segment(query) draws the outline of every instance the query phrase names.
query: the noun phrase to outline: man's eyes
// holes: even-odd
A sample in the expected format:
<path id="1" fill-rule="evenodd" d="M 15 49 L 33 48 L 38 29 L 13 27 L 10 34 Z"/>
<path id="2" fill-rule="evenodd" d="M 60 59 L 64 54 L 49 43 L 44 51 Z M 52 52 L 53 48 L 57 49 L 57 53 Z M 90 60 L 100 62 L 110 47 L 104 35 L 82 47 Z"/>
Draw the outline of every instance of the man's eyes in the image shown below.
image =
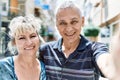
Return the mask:
<path id="1" fill-rule="evenodd" d="M 64 22 L 60 22 L 59 25 L 67 25 L 69 23 Z M 77 21 L 71 21 L 70 24 L 73 25 L 79 22 Z"/>
<path id="2" fill-rule="evenodd" d="M 75 24 L 79 22 L 77 21 L 72 21 L 71 24 Z"/>
<path id="3" fill-rule="evenodd" d="M 68 24 L 64 22 L 60 22 L 59 25 L 66 25 Z"/>

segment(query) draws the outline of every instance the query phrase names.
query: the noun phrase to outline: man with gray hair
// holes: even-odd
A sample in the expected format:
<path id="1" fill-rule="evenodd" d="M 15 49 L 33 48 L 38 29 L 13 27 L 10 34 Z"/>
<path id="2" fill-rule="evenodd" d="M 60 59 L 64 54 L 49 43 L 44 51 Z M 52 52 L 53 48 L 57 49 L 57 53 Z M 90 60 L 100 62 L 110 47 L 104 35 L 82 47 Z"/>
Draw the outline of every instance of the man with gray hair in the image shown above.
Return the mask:
<path id="1" fill-rule="evenodd" d="M 56 13 L 56 25 L 59 32 L 62 37 L 62 38 L 57 41 L 51 42 L 41 46 L 40 51 L 40 59 L 45 63 L 47 79 L 50 80 L 98 80 L 100 76 L 104 76 L 110 79 L 114 79 L 114 68 L 113 68 L 111 55 L 108 53 L 108 49 L 106 45 L 101 43 L 89 41 L 80 34 L 81 33 L 81 29 L 84 25 L 84 18 L 81 13 L 80 9 L 71 1 L 65 1 L 64 3 L 60 5 Z"/>

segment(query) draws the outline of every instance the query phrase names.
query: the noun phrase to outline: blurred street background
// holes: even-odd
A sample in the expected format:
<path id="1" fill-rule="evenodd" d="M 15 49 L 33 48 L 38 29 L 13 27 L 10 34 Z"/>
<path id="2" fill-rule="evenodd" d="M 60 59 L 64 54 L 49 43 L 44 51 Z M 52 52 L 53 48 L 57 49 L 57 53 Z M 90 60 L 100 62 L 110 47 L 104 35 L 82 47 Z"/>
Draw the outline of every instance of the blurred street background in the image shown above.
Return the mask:
<path id="1" fill-rule="evenodd" d="M 10 37 L 8 33 L 9 31 L 8 27 L 10 20 L 16 16 L 23 16 L 28 14 L 32 14 L 36 16 L 36 18 L 41 19 L 42 22 L 41 27 L 41 31 L 40 33 L 46 42 L 56 40 L 61 37 L 60 36 L 56 30 L 55 21 L 55 15 L 54 15 L 56 7 L 64 1 L 65 0 L 0 0 L 0 58 L 6 57 L 11 55 L 8 50 L 11 49 L 15 50 L 11 47 L 8 47 L 10 39 Z M 109 47 L 109 42 L 111 37 L 120 25 L 120 0 L 72 0 L 75 1 L 77 3 L 82 11 L 82 13 L 85 18 L 85 24 L 82 31 L 82 34 L 88 38 L 89 40 L 102 42 L 108 45 Z"/>

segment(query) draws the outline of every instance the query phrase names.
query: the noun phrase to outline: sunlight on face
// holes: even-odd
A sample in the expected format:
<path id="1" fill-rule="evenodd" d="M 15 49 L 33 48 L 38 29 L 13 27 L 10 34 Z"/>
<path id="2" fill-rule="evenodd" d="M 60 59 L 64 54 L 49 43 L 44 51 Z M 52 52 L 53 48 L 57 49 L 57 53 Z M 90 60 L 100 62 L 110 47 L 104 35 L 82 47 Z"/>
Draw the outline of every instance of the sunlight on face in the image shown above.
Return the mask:
<path id="1" fill-rule="evenodd" d="M 27 31 L 23 31 L 23 33 L 18 32 L 20 33 L 16 33 L 15 40 L 15 44 L 17 48 L 19 54 L 23 53 L 21 54 L 25 53 L 24 54 L 28 53 L 26 54 L 31 54 L 35 55 L 39 47 L 40 42 L 39 39 L 37 32 L 32 30 L 33 31 L 31 31 L 25 30 Z"/>
<path id="2" fill-rule="evenodd" d="M 78 9 L 72 8 L 68 8 L 64 9 L 59 10 L 58 14 L 57 12 L 57 18 L 56 16 L 57 22 L 57 26 L 58 30 L 60 33 L 63 39 L 63 40 L 68 41 L 73 43 L 74 42 L 79 39 L 81 31 L 81 27 L 82 27 L 84 21 L 83 20 L 83 19 L 77 10 Z"/>
<path id="3" fill-rule="evenodd" d="M 11 37 L 11 41 L 12 45 L 14 45 L 17 49 L 18 54 L 22 54 L 26 55 L 27 54 L 36 55 L 36 53 L 38 49 L 40 43 L 40 39 L 42 39 L 39 34 L 39 33 L 41 26 L 41 21 L 33 16 L 34 15 L 25 15 L 27 16 L 22 17 L 24 16 L 19 16 L 12 19 L 10 23 L 9 28 L 10 29 L 9 34 Z"/>

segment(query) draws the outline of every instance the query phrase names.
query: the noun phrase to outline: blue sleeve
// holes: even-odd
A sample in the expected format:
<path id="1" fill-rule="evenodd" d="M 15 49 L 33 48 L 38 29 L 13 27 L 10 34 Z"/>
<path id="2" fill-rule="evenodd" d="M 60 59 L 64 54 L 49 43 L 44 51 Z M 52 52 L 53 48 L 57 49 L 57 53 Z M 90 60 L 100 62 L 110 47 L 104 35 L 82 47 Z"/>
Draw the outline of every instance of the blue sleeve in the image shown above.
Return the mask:
<path id="1" fill-rule="evenodd" d="M 96 42 L 94 42 L 92 46 L 93 54 L 93 55 L 95 59 L 95 62 L 101 54 L 105 54 L 108 53 L 108 49 L 107 45 L 102 43 Z"/>
<path id="2" fill-rule="evenodd" d="M 11 69 L 9 64 L 8 66 L 8 62 L 7 59 L 3 59 L 5 60 L 0 60 L 0 80 L 15 80 L 12 74 Z"/>
<path id="3" fill-rule="evenodd" d="M 40 60 L 41 64 L 41 74 L 40 78 L 41 76 L 40 80 L 46 80 L 46 75 L 45 66 L 43 62 L 41 61 Z"/>

